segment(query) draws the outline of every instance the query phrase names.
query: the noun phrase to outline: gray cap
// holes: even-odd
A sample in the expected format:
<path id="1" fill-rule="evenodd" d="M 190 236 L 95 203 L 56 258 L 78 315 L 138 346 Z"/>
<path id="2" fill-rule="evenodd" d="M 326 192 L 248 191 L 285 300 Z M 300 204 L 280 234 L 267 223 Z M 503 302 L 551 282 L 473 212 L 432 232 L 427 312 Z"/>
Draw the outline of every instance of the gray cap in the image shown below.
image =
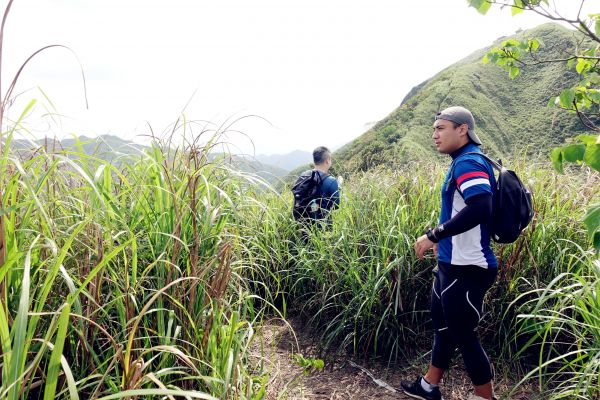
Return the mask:
<path id="1" fill-rule="evenodd" d="M 447 108 L 436 114 L 435 120 L 441 119 L 451 121 L 461 125 L 466 123 L 468 126 L 468 136 L 475 144 L 480 145 L 482 144 L 481 140 L 479 139 L 474 130 L 475 128 L 475 124 L 473 116 L 471 112 L 467 109 L 463 107 L 457 106 L 453 106 Z"/>

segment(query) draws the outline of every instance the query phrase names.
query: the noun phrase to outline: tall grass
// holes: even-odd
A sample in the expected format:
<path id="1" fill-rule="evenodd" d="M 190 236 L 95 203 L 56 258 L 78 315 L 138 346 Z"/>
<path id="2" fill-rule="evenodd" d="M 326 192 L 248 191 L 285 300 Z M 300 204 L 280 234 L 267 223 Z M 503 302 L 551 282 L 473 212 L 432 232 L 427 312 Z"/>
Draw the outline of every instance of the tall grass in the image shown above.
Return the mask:
<path id="1" fill-rule="evenodd" d="M 252 261 L 246 271 L 256 288 L 276 288 L 278 304 L 303 313 L 321 337 L 324 348 L 366 356 L 379 353 L 391 361 L 412 359 L 432 343 L 429 310 L 430 291 L 435 260 L 431 255 L 422 262 L 415 258 L 413 242 L 427 227 L 436 225 L 444 166 L 416 164 L 397 171 L 378 170 L 350 177 L 344 187 L 340 209 L 332 213 L 332 223 L 329 229 L 314 229 L 305 245 L 298 236 L 298 226 L 289 218 L 291 199 L 290 193 L 265 195 L 262 203 L 249 201 L 241 212 L 243 222 L 244 258 Z M 597 332 L 599 313 L 595 292 L 599 284 L 595 254 L 590 248 L 581 219 L 587 203 L 598 195 L 599 176 L 580 167 L 567 175 L 559 175 L 540 165 L 518 168 L 535 193 L 536 216 L 531 226 L 516 243 L 495 247 L 500 264 L 499 278 L 486 300 L 486 310 L 480 333 L 493 358 L 515 370 L 514 365 L 520 365 L 524 375 L 533 370 L 539 379 L 542 391 L 553 387 L 566 396 L 578 393 L 585 397 L 598 390 L 598 351 Z M 569 309 L 562 319 L 550 320 L 546 314 L 565 307 Z M 576 347 L 581 352 L 574 356 L 559 357 L 562 351 L 573 352 Z M 563 329 L 569 331 L 568 335 L 559 335 Z"/>
<path id="2" fill-rule="evenodd" d="M 6 240 L 6 260 L 0 267 L 2 302 L 0 309 L 0 339 L 2 346 L 0 398 L 129 398 L 149 396 L 200 398 L 262 398 L 268 376 L 249 362 L 254 333 L 263 311 L 254 308 L 255 296 L 248 291 L 239 274 L 236 226 L 231 222 L 236 212 L 236 198 L 242 194 L 242 179 L 222 166 L 208 162 L 210 142 L 205 146 L 184 143 L 178 151 L 157 141 L 150 150 L 111 164 L 85 154 L 80 143 L 71 151 L 59 152 L 40 148 L 22 160 L 9 152 L 12 135 L 8 134 L 0 164 L 0 181 L 3 207 L 1 212 Z"/>
<path id="3" fill-rule="evenodd" d="M 250 351 L 264 312 L 302 313 L 320 334 L 324 348 L 351 351 L 362 356 L 382 355 L 389 361 L 412 360 L 430 345 L 429 297 L 435 259 L 430 255 L 422 262 L 413 255 L 414 239 L 437 220 L 444 166 L 417 163 L 399 171 L 378 170 L 350 177 L 342 190 L 342 202 L 326 229 L 313 228 L 305 244 L 291 215 L 291 193 L 278 193 L 261 181 L 208 160 L 211 140 L 204 147 L 185 143 L 178 151 L 169 143 L 156 142 L 151 149 L 108 163 L 84 153 L 82 143 L 65 153 L 42 148 L 22 159 L 10 154 L 10 133 L 0 164 L 6 258 L 0 269 L 1 398 L 129 398 L 158 396 L 200 398 L 262 398 L 268 377 L 264 363 L 255 363 Z M 592 398 L 598 394 L 599 268 L 597 255 L 591 251 L 581 218 L 586 205 L 598 195 L 599 176 L 581 169 L 559 176 L 542 167 L 521 168 L 521 173 L 534 189 L 536 216 L 531 226 L 515 244 L 495 247 L 501 266 L 498 280 L 487 298 L 481 335 L 501 372 L 503 364 L 521 370 L 522 383 L 535 379 L 544 398 Z"/>
<path id="4" fill-rule="evenodd" d="M 522 381 L 536 378 L 543 398 L 552 399 L 570 398 L 595 399 L 600 398 L 600 303 L 598 296 L 600 285 L 600 260 L 594 258 L 582 250 L 582 256 L 587 260 L 577 260 L 589 267 L 575 272 L 564 272 L 555 277 L 547 286 L 536 288 L 524 293 L 512 303 L 520 312 L 515 331 L 515 339 L 527 338 L 527 342 L 513 355 L 516 358 L 530 351 L 537 356 L 537 365 L 529 371 Z"/>

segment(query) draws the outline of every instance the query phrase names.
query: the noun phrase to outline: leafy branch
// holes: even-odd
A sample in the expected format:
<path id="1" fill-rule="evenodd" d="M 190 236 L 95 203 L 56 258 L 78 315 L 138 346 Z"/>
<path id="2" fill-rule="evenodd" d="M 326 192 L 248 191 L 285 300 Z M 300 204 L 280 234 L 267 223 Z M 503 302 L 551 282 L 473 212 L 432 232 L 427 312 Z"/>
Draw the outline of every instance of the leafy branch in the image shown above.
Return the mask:
<path id="1" fill-rule="evenodd" d="M 477 9 L 481 14 L 485 14 L 494 5 L 510 8 L 513 16 L 524 11 L 534 12 L 550 20 L 567 23 L 578 31 L 582 36 L 573 52 L 565 57 L 545 60 L 535 57 L 542 44 L 536 37 L 522 40 L 512 38 L 503 41 L 499 47 L 492 48 L 483 58 L 483 63 L 493 63 L 507 70 L 511 79 L 515 79 L 519 74 L 521 69 L 528 66 L 551 63 L 565 63 L 568 70 L 575 70 L 581 79 L 576 86 L 563 88 L 559 94 L 550 98 L 547 107 L 556 107 L 576 114 L 584 126 L 595 134 L 575 136 L 573 143 L 553 149 L 550 156 L 556 170 L 563 173 L 563 162 L 585 163 L 595 170 L 600 172 L 600 13 L 589 14 L 587 19 L 581 16 L 585 0 L 581 1 L 576 18 L 566 18 L 547 0 L 516 0 L 508 1 L 482 0 L 468 0 L 469 5 Z M 584 220 L 594 247 L 600 251 L 600 203 L 590 207 Z M 529 57 L 532 61 L 525 58 Z"/>

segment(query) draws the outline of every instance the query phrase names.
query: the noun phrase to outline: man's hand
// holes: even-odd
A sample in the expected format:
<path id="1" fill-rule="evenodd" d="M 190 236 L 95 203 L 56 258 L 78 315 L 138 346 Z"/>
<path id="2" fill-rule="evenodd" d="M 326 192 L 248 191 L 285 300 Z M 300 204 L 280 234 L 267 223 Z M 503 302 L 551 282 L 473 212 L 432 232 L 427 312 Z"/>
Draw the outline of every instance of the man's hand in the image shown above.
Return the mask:
<path id="1" fill-rule="evenodd" d="M 417 239 L 414 245 L 414 248 L 418 259 L 422 260 L 424 257 L 424 253 L 428 250 L 433 249 L 437 258 L 437 244 L 429 240 L 426 235 L 423 235 Z"/>

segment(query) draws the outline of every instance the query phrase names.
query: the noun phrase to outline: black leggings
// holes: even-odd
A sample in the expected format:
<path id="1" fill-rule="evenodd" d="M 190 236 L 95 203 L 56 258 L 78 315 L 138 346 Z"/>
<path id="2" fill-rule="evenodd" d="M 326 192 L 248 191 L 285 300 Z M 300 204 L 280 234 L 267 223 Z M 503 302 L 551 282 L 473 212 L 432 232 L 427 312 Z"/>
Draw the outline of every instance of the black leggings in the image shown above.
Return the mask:
<path id="1" fill-rule="evenodd" d="M 444 370 L 448 369 L 456 348 L 461 352 L 469 377 L 474 385 L 481 385 L 489 382 L 493 379 L 491 366 L 488 358 L 480 343 L 477 332 L 477 326 L 483 314 L 483 299 L 486 292 L 492 285 L 496 277 L 497 271 L 474 266 L 462 266 L 439 263 L 434 282 L 432 293 L 431 310 L 434 329 L 434 342 L 431 362 L 433 366 Z"/>

